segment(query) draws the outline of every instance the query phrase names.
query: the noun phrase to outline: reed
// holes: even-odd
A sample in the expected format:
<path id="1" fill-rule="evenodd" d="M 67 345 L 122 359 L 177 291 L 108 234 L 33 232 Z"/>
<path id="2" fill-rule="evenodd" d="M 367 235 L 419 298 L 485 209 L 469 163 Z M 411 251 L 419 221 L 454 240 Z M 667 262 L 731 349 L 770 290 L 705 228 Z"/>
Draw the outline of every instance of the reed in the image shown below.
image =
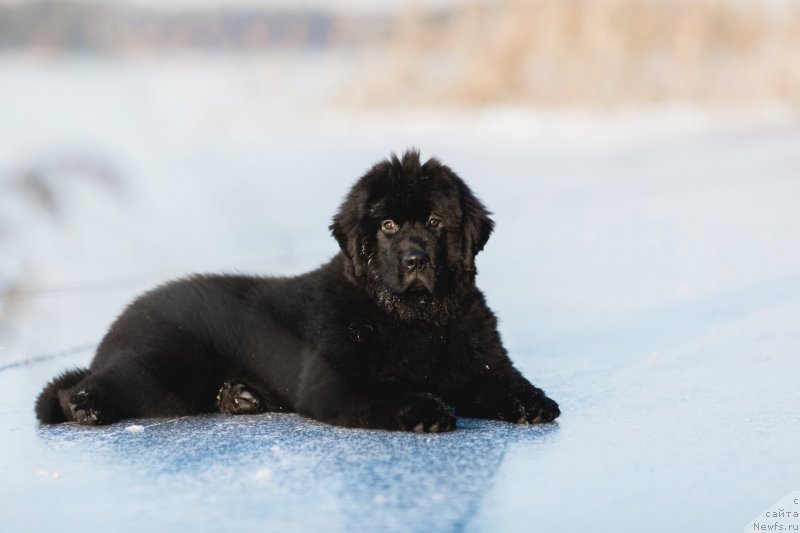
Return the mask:
<path id="1" fill-rule="evenodd" d="M 389 60 L 363 93 L 368 102 L 384 104 L 388 101 L 412 103 L 473 105 L 500 102 L 565 105 L 578 104 L 601 105 L 682 101 L 725 104 L 756 103 L 771 101 L 800 103 L 800 2 L 771 3 L 710 0 L 509 0 L 501 2 L 467 4 L 445 14 L 419 8 L 408 10 L 395 20 L 389 47 Z"/>

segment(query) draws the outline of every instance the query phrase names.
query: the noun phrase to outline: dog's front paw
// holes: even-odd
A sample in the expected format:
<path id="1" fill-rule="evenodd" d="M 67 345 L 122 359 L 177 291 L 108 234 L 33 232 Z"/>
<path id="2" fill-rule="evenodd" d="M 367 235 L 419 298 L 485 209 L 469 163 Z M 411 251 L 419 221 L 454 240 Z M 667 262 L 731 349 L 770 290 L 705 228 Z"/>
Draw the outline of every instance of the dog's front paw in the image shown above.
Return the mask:
<path id="1" fill-rule="evenodd" d="M 509 422 L 521 424 L 531 424 L 553 422 L 560 414 L 560 410 L 557 403 L 545 395 L 543 391 L 538 390 L 533 394 L 515 399 L 507 408 L 500 412 L 500 418 Z"/>
<path id="2" fill-rule="evenodd" d="M 406 401 L 397 413 L 398 428 L 405 431 L 424 432 L 445 432 L 455 430 L 456 418 L 454 410 L 438 398 L 430 394 L 414 394 L 407 397 Z"/>

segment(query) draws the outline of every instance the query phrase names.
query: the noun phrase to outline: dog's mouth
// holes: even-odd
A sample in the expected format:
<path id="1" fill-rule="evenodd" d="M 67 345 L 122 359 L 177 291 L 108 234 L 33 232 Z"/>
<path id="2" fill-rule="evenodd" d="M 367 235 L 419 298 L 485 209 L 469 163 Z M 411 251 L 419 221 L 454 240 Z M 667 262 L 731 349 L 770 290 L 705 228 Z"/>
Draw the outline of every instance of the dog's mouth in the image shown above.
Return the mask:
<path id="1" fill-rule="evenodd" d="M 420 276 L 417 274 L 411 274 L 406 278 L 402 293 L 407 296 L 416 297 L 430 295 L 434 294 L 434 289 L 432 281 L 426 276 Z"/>

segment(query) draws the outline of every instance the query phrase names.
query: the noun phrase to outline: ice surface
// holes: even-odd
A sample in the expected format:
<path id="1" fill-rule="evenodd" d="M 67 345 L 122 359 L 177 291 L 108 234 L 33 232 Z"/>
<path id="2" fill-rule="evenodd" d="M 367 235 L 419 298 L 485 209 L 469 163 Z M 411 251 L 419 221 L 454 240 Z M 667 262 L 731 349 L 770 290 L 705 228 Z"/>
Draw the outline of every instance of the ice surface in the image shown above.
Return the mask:
<path id="1" fill-rule="evenodd" d="M 283 101 L 306 76 L 284 66 L 277 64 L 60 62 L 36 65 L 5 60 L 0 71 L 0 289 L 14 288 L 0 303 L 0 526 L 9 531 L 165 530 L 488 531 L 735 531 L 800 484 L 800 401 L 800 119 L 778 112 L 757 117 L 682 110 L 599 116 L 518 109 L 367 113 L 322 106 L 313 94 Z M 286 415 L 126 421 L 103 429 L 36 426 L 31 407 L 40 387 L 60 369 L 89 362 L 93 345 L 130 297 L 158 282 L 190 272 L 219 270 L 287 274 L 313 268 L 336 251 L 326 230 L 330 218 L 351 181 L 378 158 L 412 145 L 441 158 L 463 176 L 495 213 L 498 229 L 479 259 L 479 282 L 501 321 L 501 333 L 520 369 L 561 403 L 563 415 L 555 425 L 527 427 L 460 419 L 457 433 L 436 436 L 345 430 Z M 55 212 L 19 182 L 33 168 L 48 186 L 59 208 Z M 318 74 L 312 57 L 302 68 Z"/>

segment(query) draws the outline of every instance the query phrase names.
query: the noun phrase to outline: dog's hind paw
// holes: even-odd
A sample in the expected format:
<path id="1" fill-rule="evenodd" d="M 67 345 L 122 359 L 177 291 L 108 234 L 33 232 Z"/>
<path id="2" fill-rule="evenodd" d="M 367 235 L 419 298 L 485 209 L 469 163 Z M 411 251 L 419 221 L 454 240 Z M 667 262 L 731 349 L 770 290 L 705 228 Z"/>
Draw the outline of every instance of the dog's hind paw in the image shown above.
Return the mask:
<path id="1" fill-rule="evenodd" d="M 216 407 L 219 412 L 229 414 L 253 414 L 262 413 L 266 411 L 265 403 L 259 394 L 245 384 L 237 381 L 226 381 L 221 387 L 216 397 Z"/>
<path id="2" fill-rule="evenodd" d="M 112 421 L 107 411 L 103 409 L 96 395 L 89 393 L 85 389 L 69 396 L 68 405 L 73 420 L 82 425 L 87 425 L 92 426 L 108 424 Z"/>

